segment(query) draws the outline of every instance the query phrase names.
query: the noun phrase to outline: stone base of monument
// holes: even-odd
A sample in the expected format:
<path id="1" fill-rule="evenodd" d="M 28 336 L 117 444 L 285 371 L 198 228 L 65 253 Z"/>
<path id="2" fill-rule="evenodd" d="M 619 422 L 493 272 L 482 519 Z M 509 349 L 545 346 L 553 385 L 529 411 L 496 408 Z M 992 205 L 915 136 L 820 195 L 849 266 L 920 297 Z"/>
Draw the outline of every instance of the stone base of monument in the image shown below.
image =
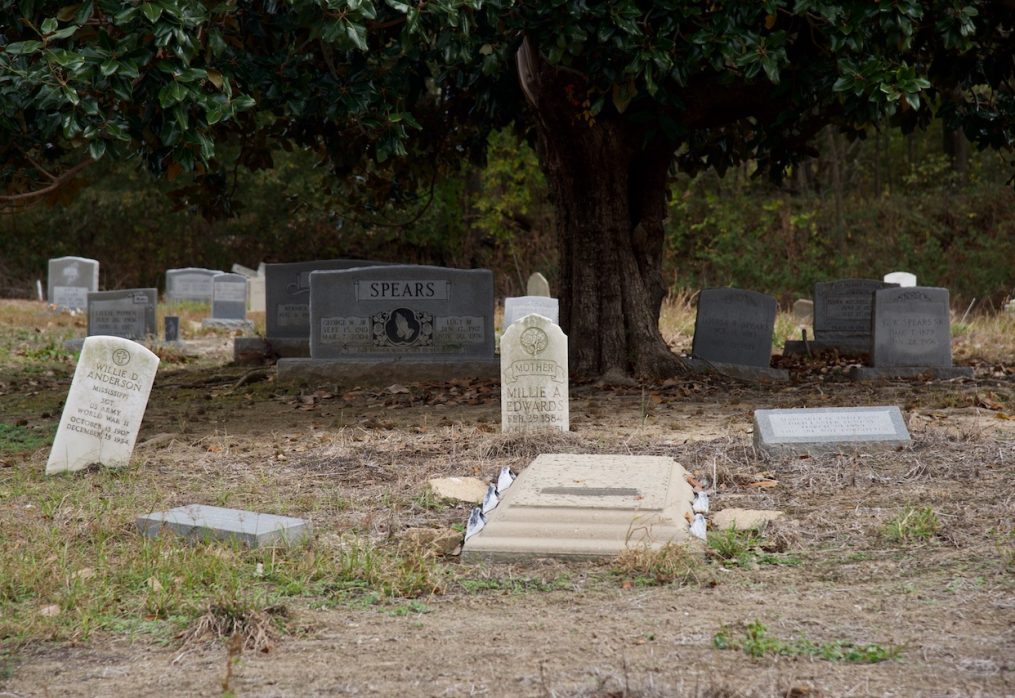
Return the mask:
<path id="1" fill-rule="evenodd" d="M 691 357 L 682 357 L 681 360 L 686 367 L 693 372 L 700 373 L 713 372 L 733 378 L 742 380 L 766 382 L 783 382 L 789 380 L 789 372 L 784 369 L 736 364 L 719 363 Z"/>
<path id="2" fill-rule="evenodd" d="M 972 378 L 974 374 L 974 369 L 970 367 L 884 367 L 852 366 L 846 375 L 853 381 L 874 381 L 884 379 L 901 379 L 946 380 L 961 378 Z"/>
<path id="3" fill-rule="evenodd" d="M 800 340 L 786 340 L 782 355 L 789 356 L 808 355 L 808 349 L 811 355 L 815 355 L 823 353 L 836 352 L 841 355 L 851 355 L 866 354 L 870 352 L 870 340 L 809 340 L 805 342 Z"/>
<path id="4" fill-rule="evenodd" d="M 309 522 L 301 519 L 220 507 L 192 504 L 161 512 L 155 512 L 137 519 L 136 524 L 146 537 L 155 537 L 162 532 L 167 531 L 191 540 L 205 541 L 210 540 L 223 540 L 234 541 L 254 547 L 279 543 L 295 544 L 310 536 L 311 530 Z"/>
<path id="5" fill-rule="evenodd" d="M 234 331 L 239 330 L 247 332 L 254 332 L 254 323 L 249 320 L 231 319 L 211 318 L 207 318 L 201 321 L 201 325 L 202 329 L 225 329 Z"/>
<path id="6" fill-rule="evenodd" d="M 455 361 L 422 360 L 418 356 L 386 359 L 314 359 L 284 358 L 277 361 L 277 379 L 278 383 L 307 384 L 323 382 L 334 382 L 384 386 L 396 383 L 443 381 L 454 379 L 497 379 L 500 374 L 500 359 L 463 358 Z"/>
<path id="7" fill-rule="evenodd" d="M 488 513 L 485 527 L 465 542 L 461 556 L 466 559 L 513 560 L 532 557 L 587 558 L 614 556 L 627 549 L 643 547 L 658 548 L 670 543 L 701 544 L 689 532 L 694 493 L 686 479 L 687 473 L 679 463 L 669 457 L 598 455 L 542 454 L 523 470 L 502 497 L 496 508 Z"/>
<path id="8" fill-rule="evenodd" d="M 310 354 L 309 338 L 237 337 L 234 340 L 234 362 L 238 364 L 259 364 L 268 359 L 274 360 L 278 358 L 309 358 Z"/>

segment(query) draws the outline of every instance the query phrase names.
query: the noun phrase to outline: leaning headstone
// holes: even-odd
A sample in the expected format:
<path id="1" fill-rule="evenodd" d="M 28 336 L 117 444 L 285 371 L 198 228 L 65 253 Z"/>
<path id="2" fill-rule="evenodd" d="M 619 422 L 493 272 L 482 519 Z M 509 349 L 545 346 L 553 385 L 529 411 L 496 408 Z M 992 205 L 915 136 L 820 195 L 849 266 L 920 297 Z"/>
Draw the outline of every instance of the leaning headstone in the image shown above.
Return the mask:
<path id="1" fill-rule="evenodd" d="M 923 287 L 885 289 L 874 293 L 873 328 L 873 344 L 870 367 L 853 367 L 850 374 L 853 378 L 864 380 L 886 377 L 912 377 L 926 375 L 937 378 L 972 377 L 972 368 L 952 366 L 949 293 L 945 288 Z"/>
<path id="2" fill-rule="evenodd" d="M 896 284 L 901 287 L 915 287 L 917 284 L 917 277 L 913 273 L 898 271 L 886 274 L 883 278 L 884 282 L 889 283 Z"/>
<path id="3" fill-rule="evenodd" d="M 65 471 L 76 471 L 95 463 L 116 467 L 128 465 L 146 407 L 160 358 L 143 346 L 129 340 L 115 337 L 93 336 L 85 339 L 46 467 L 47 474 Z"/>
<path id="4" fill-rule="evenodd" d="M 545 296 L 525 296 L 521 297 L 511 297 L 505 298 L 504 313 L 502 327 L 504 331 L 512 324 L 526 315 L 533 314 L 538 314 L 550 319 L 554 323 L 559 325 L 559 304 L 558 299 Z"/>
<path id="5" fill-rule="evenodd" d="M 192 301 L 206 303 L 212 302 L 212 278 L 222 271 L 203 268 L 190 267 L 186 268 L 170 269 L 166 271 L 166 285 L 165 298 L 170 301 Z"/>
<path id="6" fill-rule="evenodd" d="M 253 547 L 280 543 L 297 544 L 311 535 L 310 523 L 303 519 L 197 504 L 192 504 L 161 512 L 155 512 L 137 519 L 135 523 L 145 536 L 153 538 L 166 531 L 194 541 L 206 542 L 212 540 L 234 541 Z"/>
<path id="7" fill-rule="evenodd" d="M 549 284 L 544 275 L 538 272 L 534 272 L 529 278 L 527 284 L 527 296 L 543 296 L 547 297 L 551 296 Z"/>
<path id="8" fill-rule="evenodd" d="M 102 335 L 120 337 L 133 340 L 142 340 L 156 334 L 156 317 L 157 289 L 149 288 L 94 292 L 88 294 L 87 323 L 87 336 Z"/>
<path id="9" fill-rule="evenodd" d="M 910 445 L 911 439 L 903 416 L 898 406 L 880 406 L 876 407 L 853 407 L 774 409 L 761 409 L 754 412 L 754 444 L 759 451 L 769 456 L 804 454 L 816 455 L 830 453 L 888 450 Z"/>
<path id="10" fill-rule="evenodd" d="M 523 432 L 549 429 L 569 431 L 568 338 L 556 323 L 540 315 L 530 313 L 508 327 L 501 339 L 501 399 L 503 432 Z"/>
<path id="11" fill-rule="evenodd" d="M 496 508 L 487 513 L 483 530 L 467 539 L 462 551 L 463 558 L 488 558 L 498 560 L 513 560 L 538 557 L 581 558 L 615 556 L 627 549 L 658 548 L 671 543 L 690 543 L 689 522 L 692 517 L 691 505 L 694 494 L 686 479 L 687 473 L 681 465 L 669 457 L 646 456 L 544 454 L 536 458 L 501 496 Z"/>
<path id="12" fill-rule="evenodd" d="M 776 298 L 758 292 L 732 288 L 703 289 L 699 295 L 692 349 L 693 359 L 686 362 L 690 368 L 697 370 L 710 367 L 720 372 L 743 377 L 756 377 L 761 379 L 786 380 L 787 371 L 770 368 L 772 342 L 777 305 Z M 732 367 L 747 368 L 750 375 Z"/>
<path id="13" fill-rule="evenodd" d="M 809 349 L 813 352 L 834 351 L 847 354 L 866 353 L 870 351 L 873 292 L 895 285 L 872 279 L 846 279 L 830 282 L 819 282 L 814 285 L 814 311 L 813 324 L 814 336 L 807 346 L 802 341 L 787 341 L 783 350 L 786 355 L 800 354 Z"/>
<path id="14" fill-rule="evenodd" d="M 202 321 L 202 327 L 214 327 L 232 329 L 253 329 L 253 323 L 246 319 L 247 295 L 247 279 L 242 275 L 230 273 L 223 273 L 212 277 L 212 316 Z"/>
<path id="15" fill-rule="evenodd" d="M 87 293 L 98 291 L 99 262 L 93 259 L 69 256 L 49 260 L 48 267 L 47 288 L 49 303 L 62 310 L 84 310 L 87 306 Z"/>
<path id="16" fill-rule="evenodd" d="M 164 337 L 166 342 L 175 342 L 179 341 L 179 316 L 167 316 L 164 317 Z"/>

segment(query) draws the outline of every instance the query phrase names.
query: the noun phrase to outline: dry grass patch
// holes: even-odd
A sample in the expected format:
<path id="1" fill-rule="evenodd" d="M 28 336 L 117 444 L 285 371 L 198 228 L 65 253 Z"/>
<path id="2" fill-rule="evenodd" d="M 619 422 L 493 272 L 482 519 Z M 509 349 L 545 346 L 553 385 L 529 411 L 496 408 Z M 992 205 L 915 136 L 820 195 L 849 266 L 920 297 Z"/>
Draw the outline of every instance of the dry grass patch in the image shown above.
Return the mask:
<path id="1" fill-rule="evenodd" d="M 716 581 L 703 559 L 700 550 L 694 550 L 687 546 L 673 543 L 668 543 L 658 548 L 640 547 L 627 549 L 620 554 L 613 563 L 611 571 L 632 584 L 644 586 L 666 585 L 687 586 L 714 586 Z"/>

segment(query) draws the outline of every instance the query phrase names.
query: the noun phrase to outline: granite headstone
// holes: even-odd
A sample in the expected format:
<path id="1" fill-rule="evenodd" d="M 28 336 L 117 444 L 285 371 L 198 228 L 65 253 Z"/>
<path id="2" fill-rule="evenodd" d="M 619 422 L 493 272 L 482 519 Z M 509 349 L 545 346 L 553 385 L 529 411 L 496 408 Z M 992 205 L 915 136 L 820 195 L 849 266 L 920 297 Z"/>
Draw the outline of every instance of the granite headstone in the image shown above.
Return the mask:
<path id="1" fill-rule="evenodd" d="M 295 544 L 308 537 L 311 532 L 310 524 L 306 520 L 295 518 L 235 509 L 196 504 L 192 504 L 161 512 L 155 512 L 137 519 L 136 524 L 145 536 L 154 538 L 165 530 L 190 540 L 205 542 L 209 540 L 235 541 L 253 547 L 280 543 Z"/>
<path id="2" fill-rule="evenodd" d="M 911 438 L 901 411 L 897 406 L 879 406 L 875 407 L 847 407 L 780 409 L 761 409 L 754 412 L 754 444 L 762 452 L 769 455 L 800 454 L 816 455 L 826 453 L 888 450 L 911 444 Z"/>
<path id="3" fill-rule="evenodd" d="M 172 301 L 193 301 L 207 303 L 212 302 L 212 278 L 222 271 L 203 268 L 187 267 L 189 268 L 167 269 L 166 274 L 166 299 Z"/>
<path id="4" fill-rule="evenodd" d="M 757 367 L 770 367 L 772 343 L 777 306 L 776 298 L 753 291 L 731 288 L 703 289 L 699 295 L 692 348 L 693 356 L 708 362 Z"/>
<path id="5" fill-rule="evenodd" d="M 87 323 L 87 332 L 88 336 L 101 335 L 113 336 L 134 340 L 141 340 L 156 334 L 156 319 L 157 289 L 151 288 L 134 289 L 94 292 L 88 294 Z"/>

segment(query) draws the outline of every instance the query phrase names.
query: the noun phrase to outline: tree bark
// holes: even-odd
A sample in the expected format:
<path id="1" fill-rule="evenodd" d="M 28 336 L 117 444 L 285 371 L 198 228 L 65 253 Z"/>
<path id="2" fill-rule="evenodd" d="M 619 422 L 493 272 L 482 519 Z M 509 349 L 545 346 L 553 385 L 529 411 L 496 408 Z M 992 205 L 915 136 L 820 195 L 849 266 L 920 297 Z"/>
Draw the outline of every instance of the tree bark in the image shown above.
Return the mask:
<path id="1" fill-rule="evenodd" d="M 573 375 L 590 377 L 621 373 L 659 379 L 679 372 L 680 364 L 661 336 L 658 325 L 661 306 L 666 293 L 661 267 L 664 239 L 665 200 L 668 170 L 675 148 L 661 140 L 646 142 L 642 133 L 609 107 L 593 118 L 583 101 L 585 90 L 581 76 L 544 64 L 532 48 L 524 44 L 519 53 L 519 69 L 525 94 L 534 108 L 539 139 L 539 152 L 556 210 L 557 239 L 561 264 L 560 321 L 569 338 L 570 369 Z"/>

